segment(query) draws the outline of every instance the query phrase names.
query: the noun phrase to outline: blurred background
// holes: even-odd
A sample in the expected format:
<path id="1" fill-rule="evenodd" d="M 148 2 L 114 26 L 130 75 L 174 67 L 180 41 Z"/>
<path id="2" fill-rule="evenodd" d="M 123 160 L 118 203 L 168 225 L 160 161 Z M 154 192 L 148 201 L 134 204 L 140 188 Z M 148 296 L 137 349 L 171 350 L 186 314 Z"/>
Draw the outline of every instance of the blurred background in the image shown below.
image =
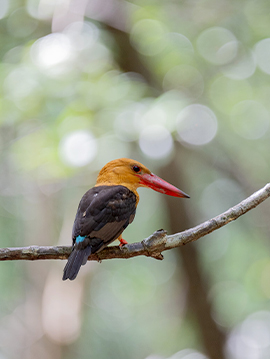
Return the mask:
<path id="1" fill-rule="evenodd" d="M 123 237 L 130 242 L 140 241 L 161 227 L 173 233 L 189 228 L 224 211 L 269 182 L 270 142 L 270 3 L 265 0 L 232 1 L 74 0 L 0 0 L 0 92 L 0 247 L 38 245 L 70 245 L 72 225 L 80 198 L 94 184 L 99 169 L 110 160 L 121 157 L 134 158 L 190 195 L 190 200 L 171 198 L 147 189 L 139 190 L 141 199 L 135 220 Z M 182 248 L 165 252 L 163 261 L 140 257 L 127 260 L 110 260 L 99 263 L 89 262 L 81 271 L 76 281 L 63 283 L 61 279 L 65 261 L 0 262 L 0 358 L 103 359 L 266 359 L 270 357 L 270 251 L 269 200 L 251 212 L 214 233 Z"/>

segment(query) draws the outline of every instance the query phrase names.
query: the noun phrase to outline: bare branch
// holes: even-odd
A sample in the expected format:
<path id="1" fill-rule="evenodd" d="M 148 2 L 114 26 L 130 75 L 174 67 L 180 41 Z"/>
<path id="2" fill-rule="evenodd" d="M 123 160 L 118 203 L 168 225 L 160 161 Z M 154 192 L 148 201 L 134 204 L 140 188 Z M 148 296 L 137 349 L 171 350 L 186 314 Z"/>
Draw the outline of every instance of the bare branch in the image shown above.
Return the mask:
<path id="1" fill-rule="evenodd" d="M 97 254 L 90 255 L 89 260 L 101 261 L 105 259 L 120 258 L 129 258 L 141 255 L 149 256 L 158 259 L 163 259 L 161 252 L 183 245 L 196 240 L 222 227 L 246 213 L 257 206 L 264 201 L 270 196 L 270 182 L 265 187 L 256 192 L 249 197 L 225 212 L 197 226 L 179 233 L 171 235 L 167 235 L 165 230 L 159 230 L 155 232 L 149 237 L 140 242 L 125 245 L 121 248 L 117 246 L 111 246 L 104 249 Z M 0 261 L 11 260 L 24 260 L 59 259 L 67 259 L 71 252 L 71 247 L 63 246 L 30 246 L 19 248 L 4 248 L 0 249 Z"/>

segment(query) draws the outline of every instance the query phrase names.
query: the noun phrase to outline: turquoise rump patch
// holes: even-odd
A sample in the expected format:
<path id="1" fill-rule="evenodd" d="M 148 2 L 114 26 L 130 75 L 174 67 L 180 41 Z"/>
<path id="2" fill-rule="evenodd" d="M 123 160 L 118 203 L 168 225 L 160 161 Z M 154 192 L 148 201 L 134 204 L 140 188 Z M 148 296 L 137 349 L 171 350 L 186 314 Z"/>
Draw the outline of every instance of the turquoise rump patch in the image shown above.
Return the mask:
<path id="1" fill-rule="evenodd" d="M 80 236 L 80 235 L 76 237 L 76 243 L 78 243 L 83 242 L 86 236 Z"/>

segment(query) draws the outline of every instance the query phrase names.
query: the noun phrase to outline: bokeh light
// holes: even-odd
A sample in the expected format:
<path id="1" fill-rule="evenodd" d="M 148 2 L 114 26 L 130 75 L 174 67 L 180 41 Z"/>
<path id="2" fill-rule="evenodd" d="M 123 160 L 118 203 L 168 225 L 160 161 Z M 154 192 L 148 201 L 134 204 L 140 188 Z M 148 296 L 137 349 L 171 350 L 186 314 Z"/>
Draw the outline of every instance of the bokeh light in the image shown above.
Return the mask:
<path id="1" fill-rule="evenodd" d="M 193 145 L 204 145 L 210 142 L 215 136 L 218 128 L 217 124 L 217 120 L 215 115 L 213 111 L 209 108 L 203 105 L 197 104 L 193 104 L 185 108 L 179 113 L 177 121 L 177 130 L 180 140 Z"/>
<path id="2" fill-rule="evenodd" d="M 220 27 L 212 27 L 202 32 L 198 38 L 197 43 L 197 47 L 199 52 L 204 59 L 213 64 L 218 65 L 223 65 L 228 63 L 232 61 L 235 57 L 237 53 L 238 45 L 237 39 L 235 37 L 232 32 L 227 29 Z"/>
<path id="3" fill-rule="evenodd" d="M 156 159 L 161 159 L 167 157 L 171 152 L 173 148 L 173 142 L 172 137 L 170 133 L 164 126 L 158 125 L 152 125 L 144 128 L 140 134 L 139 143 L 141 149 L 144 154 L 151 158 Z"/>
<path id="4" fill-rule="evenodd" d="M 197 351 L 190 349 L 185 349 L 176 353 L 167 359 L 209 359 L 205 355 Z"/>
<path id="5" fill-rule="evenodd" d="M 191 41 L 185 36 L 182 34 L 174 32 L 171 32 L 166 34 L 167 39 L 171 42 L 176 50 L 180 52 L 182 58 L 187 60 L 191 60 L 189 59 L 193 58 L 194 52 L 194 48 Z"/>
<path id="6" fill-rule="evenodd" d="M 252 50 L 245 48 L 243 44 L 238 43 L 238 49 L 236 57 L 234 58 L 232 62 L 225 66 L 222 71 L 224 75 L 232 79 L 238 80 L 242 80 L 251 77 L 254 73 L 256 69 L 256 63 L 255 56 Z"/>
<path id="7" fill-rule="evenodd" d="M 52 19 L 56 6 L 57 8 L 57 4 L 55 1 L 51 0 L 41 0 L 37 2 L 38 1 L 32 0 L 28 0 L 26 5 L 28 13 L 29 13 L 31 17 L 41 20 L 47 20 L 47 21 Z"/>
<path id="8" fill-rule="evenodd" d="M 97 153 L 97 142 L 93 134 L 89 131 L 84 131 L 75 131 L 65 136 L 61 141 L 59 145 L 59 151 L 60 157 L 63 162 L 71 166 L 79 167 L 84 166 L 92 161 L 95 157 Z"/>
<path id="9" fill-rule="evenodd" d="M 58 65 L 62 64 L 71 58 L 72 54 L 72 48 L 69 37 L 67 35 L 59 33 L 53 33 L 41 38 L 35 42 L 32 46 L 32 52 L 31 52 L 34 63 L 41 67 L 45 69 Z"/>
<path id="10" fill-rule="evenodd" d="M 164 49 L 166 45 L 166 41 L 164 41 L 165 35 L 167 31 L 162 23 L 156 20 L 149 19 L 145 19 L 137 22 L 133 27 L 131 31 L 131 42 L 142 55 L 151 56 L 157 55 L 159 53 Z"/>
<path id="11" fill-rule="evenodd" d="M 138 102 L 130 103 L 118 113 L 114 125 L 115 129 L 118 136 L 124 141 L 133 141 L 138 139 L 139 135 L 139 124 L 142 117 L 145 111 L 145 106 Z"/>
<path id="12" fill-rule="evenodd" d="M 88 22 L 81 22 L 77 21 L 79 22 L 74 22 L 69 25 L 64 29 L 63 33 L 68 36 L 73 48 L 77 50 L 82 50 L 88 47 L 91 47 L 97 41 L 100 34 L 99 30 L 95 24 Z"/>
<path id="13" fill-rule="evenodd" d="M 252 314 L 234 329 L 230 334 L 227 346 L 228 353 L 232 359 L 242 359 L 243 357 L 247 359 L 263 359 L 269 357 L 270 349 L 270 313 L 267 311 L 261 311 Z"/>
<path id="14" fill-rule="evenodd" d="M 7 15 L 9 8 L 10 3 L 9 0 L 1 0 L 0 5 L 0 19 L 2 19 Z"/>
<path id="15" fill-rule="evenodd" d="M 259 68 L 264 72 L 268 74 L 270 74 L 270 38 L 268 38 L 260 41 L 255 45 L 255 49 L 254 49 L 258 65 Z"/>

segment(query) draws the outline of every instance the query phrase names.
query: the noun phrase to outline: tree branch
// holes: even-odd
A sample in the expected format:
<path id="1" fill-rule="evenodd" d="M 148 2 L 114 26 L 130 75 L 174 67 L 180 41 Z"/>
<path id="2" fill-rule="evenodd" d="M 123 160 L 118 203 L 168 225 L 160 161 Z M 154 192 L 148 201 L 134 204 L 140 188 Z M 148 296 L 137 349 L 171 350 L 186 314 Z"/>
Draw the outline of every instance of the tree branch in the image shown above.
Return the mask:
<path id="1" fill-rule="evenodd" d="M 257 206 L 264 201 L 270 196 L 270 182 L 267 185 L 250 196 L 238 204 L 221 214 L 197 226 L 176 234 L 171 235 L 167 235 L 165 230 L 159 230 L 155 232 L 149 237 L 140 242 L 125 245 L 121 248 L 117 246 L 113 246 L 107 247 L 100 252 L 89 257 L 89 260 L 93 260 L 100 261 L 105 259 L 120 258 L 129 258 L 141 255 L 149 256 L 158 259 L 163 259 L 161 252 L 183 245 L 196 240 L 224 226 L 230 222 L 238 218 Z M 62 246 L 31 246 L 19 248 L 0 248 L 0 261 L 11 260 L 24 260 L 59 259 L 67 259 L 71 252 L 72 247 Z"/>

